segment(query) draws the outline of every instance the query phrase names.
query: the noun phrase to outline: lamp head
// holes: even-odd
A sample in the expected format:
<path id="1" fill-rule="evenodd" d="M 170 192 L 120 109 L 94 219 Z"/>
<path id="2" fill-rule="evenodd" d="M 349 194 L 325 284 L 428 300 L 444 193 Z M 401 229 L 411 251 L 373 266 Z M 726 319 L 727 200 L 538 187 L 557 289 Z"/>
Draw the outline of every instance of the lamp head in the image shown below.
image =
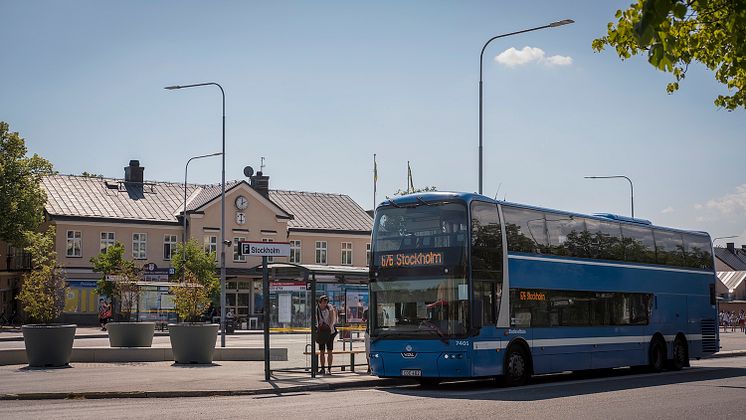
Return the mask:
<path id="1" fill-rule="evenodd" d="M 565 20 L 556 21 L 549 24 L 549 27 L 557 27 L 565 25 L 574 23 L 575 21 L 571 19 L 563 19 Z"/>
<path id="2" fill-rule="evenodd" d="M 172 90 L 181 89 L 182 87 L 178 85 L 172 85 L 174 86 L 168 86 L 163 88 L 167 90 Z"/>

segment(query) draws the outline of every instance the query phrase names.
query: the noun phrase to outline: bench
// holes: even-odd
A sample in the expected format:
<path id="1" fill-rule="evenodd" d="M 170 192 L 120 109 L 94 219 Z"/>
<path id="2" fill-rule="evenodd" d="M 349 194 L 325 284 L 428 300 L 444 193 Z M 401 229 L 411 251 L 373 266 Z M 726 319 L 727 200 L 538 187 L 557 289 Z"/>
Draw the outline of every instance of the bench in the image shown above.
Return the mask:
<path id="1" fill-rule="evenodd" d="M 351 373 L 355 371 L 355 354 L 366 354 L 365 350 L 333 350 L 331 355 L 350 355 L 350 363 L 349 365 Z M 317 361 L 316 365 L 319 366 L 318 360 L 319 352 L 313 353 L 307 350 L 303 354 L 307 356 L 313 354 Z M 334 365 L 330 367 L 340 367 L 344 371 L 348 365 Z M 324 351 L 324 355 L 328 354 Z"/>

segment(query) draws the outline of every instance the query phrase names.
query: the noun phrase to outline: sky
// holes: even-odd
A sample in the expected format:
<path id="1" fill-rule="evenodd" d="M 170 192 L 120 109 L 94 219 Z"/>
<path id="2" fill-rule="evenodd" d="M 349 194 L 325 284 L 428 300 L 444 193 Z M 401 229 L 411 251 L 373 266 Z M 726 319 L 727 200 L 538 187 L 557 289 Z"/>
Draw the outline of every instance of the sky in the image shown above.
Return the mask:
<path id="1" fill-rule="evenodd" d="M 189 157 L 221 151 L 221 96 L 215 86 L 169 91 L 164 86 L 215 81 L 226 90 L 226 178 L 242 179 L 245 165 L 258 169 L 263 156 L 271 188 L 348 194 L 365 209 L 373 208 L 373 154 L 378 161 L 378 201 L 406 187 L 407 161 L 411 164 L 414 184 L 452 191 L 478 191 L 478 98 L 479 52 L 488 38 L 569 18 L 577 23 L 499 39 L 488 45 L 484 60 L 484 194 L 509 201 L 583 213 L 630 213 L 629 185 L 624 179 L 587 180 L 586 175 L 626 175 L 634 181 L 635 215 L 663 226 L 706 231 L 714 237 L 737 235 L 736 245 L 746 244 L 746 179 L 743 168 L 746 146 L 746 111 L 727 112 L 714 106 L 713 99 L 726 91 L 702 65 L 692 65 L 677 94 L 664 92 L 671 75 L 655 70 L 642 56 L 621 61 L 612 50 L 594 54 L 590 42 L 603 35 L 616 10 L 627 6 L 630 1 L 209 1 L 0 1 L 0 118 L 25 138 L 30 151 L 49 159 L 61 174 L 79 174 L 84 171 L 120 178 L 129 160 L 139 159 L 149 180 L 183 182 L 184 166 Z M 188 182 L 219 183 L 220 157 L 191 162 Z"/>

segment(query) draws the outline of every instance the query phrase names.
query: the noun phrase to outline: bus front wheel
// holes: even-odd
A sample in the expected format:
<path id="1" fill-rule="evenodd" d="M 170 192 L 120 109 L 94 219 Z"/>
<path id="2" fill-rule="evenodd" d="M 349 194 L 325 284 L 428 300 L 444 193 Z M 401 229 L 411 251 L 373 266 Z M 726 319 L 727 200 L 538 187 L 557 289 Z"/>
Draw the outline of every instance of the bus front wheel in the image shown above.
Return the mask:
<path id="1" fill-rule="evenodd" d="M 515 345 L 510 347 L 505 357 L 505 364 L 503 374 L 503 380 L 506 386 L 518 386 L 526 384 L 530 377 L 530 362 L 526 352 L 521 346 Z"/>
<path id="2" fill-rule="evenodd" d="M 664 368 L 666 360 L 666 350 L 664 341 L 660 337 L 655 337 L 650 345 L 649 354 L 649 361 L 648 368 L 653 372 L 661 372 Z"/>

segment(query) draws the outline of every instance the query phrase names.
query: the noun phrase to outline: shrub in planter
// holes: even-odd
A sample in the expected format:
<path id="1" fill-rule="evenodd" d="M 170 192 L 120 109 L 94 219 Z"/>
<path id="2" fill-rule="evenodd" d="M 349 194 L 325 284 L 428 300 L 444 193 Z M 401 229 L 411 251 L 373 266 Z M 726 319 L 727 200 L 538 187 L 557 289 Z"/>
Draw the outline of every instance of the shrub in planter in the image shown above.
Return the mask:
<path id="1" fill-rule="evenodd" d="M 181 280 L 176 285 L 170 288 L 176 311 L 182 323 L 169 325 L 169 332 L 175 363 L 200 363 L 207 364 L 211 363 L 217 337 L 218 325 L 198 322 L 211 303 L 211 295 L 217 290 L 218 282 L 215 273 L 215 254 L 208 253 L 196 241 L 190 240 L 185 247 L 181 244 L 177 245 L 177 251 L 173 257 L 174 267 Z"/>
<path id="2" fill-rule="evenodd" d="M 21 290 L 18 297 L 29 323 L 22 327 L 28 363 L 33 367 L 65 366 L 69 364 L 75 332 L 76 325 L 52 324 L 61 314 L 65 302 L 66 280 L 63 271 L 56 266 L 55 237 L 55 227 L 51 226 L 45 233 L 28 233 L 26 251 L 31 253 L 33 268 L 23 279 Z"/>
<path id="3" fill-rule="evenodd" d="M 106 326 L 111 347 L 151 347 L 155 324 L 151 322 L 130 322 L 140 297 L 139 275 L 133 261 L 125 260 L 124 255 L 124 247 L 119 241 L 91 259 L 95 271 L 103 274 L 97 284 L 97 294 L 112 297 L 114 307 L 118 305 L 119 313 L 118 322 L 109 322 Z"/>

